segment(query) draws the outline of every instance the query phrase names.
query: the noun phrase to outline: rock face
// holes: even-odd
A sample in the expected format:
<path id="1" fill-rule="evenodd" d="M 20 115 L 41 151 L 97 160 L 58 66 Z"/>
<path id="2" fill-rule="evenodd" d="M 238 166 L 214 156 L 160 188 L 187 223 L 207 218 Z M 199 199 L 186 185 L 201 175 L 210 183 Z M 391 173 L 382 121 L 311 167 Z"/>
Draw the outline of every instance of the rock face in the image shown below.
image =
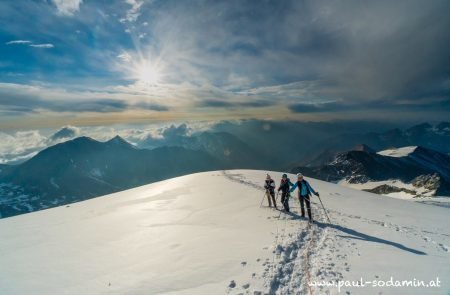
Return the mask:
<path id="1" fill-rule="evenodd" d="M 442 185 L 442 180 L 439 174 L 435 173 L 433 174 L 425 175 L 421 175 L 417 177 L 412 181 L 412 185 L 415 187 L 422 187 L 426 189 L 431 191 L 432 190 L 439 191 Z"/>
<path id="2" fill-rule="evenodd" d="M 397 187 L 385 184 L 384 184 L 371 189 L 364 189 L 364 191 L 370 192 L 382 195 L 386 195 L 391 193 L 404 192 L 405 192 L 412 195 L 416 195 L 416 193 L 415 191 Z"/>

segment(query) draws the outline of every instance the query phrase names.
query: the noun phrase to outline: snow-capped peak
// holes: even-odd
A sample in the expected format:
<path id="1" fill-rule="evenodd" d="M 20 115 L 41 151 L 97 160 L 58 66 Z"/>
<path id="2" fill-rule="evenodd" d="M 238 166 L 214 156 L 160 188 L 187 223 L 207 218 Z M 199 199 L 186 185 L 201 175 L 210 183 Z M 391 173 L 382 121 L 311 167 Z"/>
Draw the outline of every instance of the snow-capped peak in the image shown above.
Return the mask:
<path id="1" fill-rule="evenodd" d="M 408 146 L 406 147 L 389 149 L 381 151 L 380 150 L 377 154 L 384 156 L 395 157 L 405 157 L 409 155 L 414 152 L 417 148 L 417 146 Z"/>

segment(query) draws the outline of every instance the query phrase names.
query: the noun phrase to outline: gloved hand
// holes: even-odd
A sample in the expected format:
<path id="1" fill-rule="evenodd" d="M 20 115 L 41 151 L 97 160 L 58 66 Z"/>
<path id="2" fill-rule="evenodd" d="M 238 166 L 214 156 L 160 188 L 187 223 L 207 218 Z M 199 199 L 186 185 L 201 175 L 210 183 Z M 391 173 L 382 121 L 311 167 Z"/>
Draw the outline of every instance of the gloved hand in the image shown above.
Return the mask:
<path id="1" fill-rule="evenodd" d="M 319 193 L 317 192 L 314 194 L 319 197 Z"/>

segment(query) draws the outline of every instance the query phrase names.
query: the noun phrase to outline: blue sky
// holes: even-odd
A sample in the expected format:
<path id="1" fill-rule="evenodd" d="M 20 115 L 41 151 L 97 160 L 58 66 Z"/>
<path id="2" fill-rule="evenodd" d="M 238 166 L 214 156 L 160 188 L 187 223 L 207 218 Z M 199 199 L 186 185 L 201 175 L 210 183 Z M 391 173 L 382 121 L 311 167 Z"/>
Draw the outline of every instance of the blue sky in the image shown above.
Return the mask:
<path id="1" fill-rule="evenodd" d="M 124 0 L 110 1 L 80 0 L 50 0 L 16 1 L 0 1 L 0 129 L 12 129 L 61 126 L 66 124 L 89 125 L 145 121 L 195 120 L 238 118 L 269 118 L 311 120 L 357 119 L 422 121 L 445 119 L 450 113 L 450 1 L 223 1 L 158 1 Z"/>

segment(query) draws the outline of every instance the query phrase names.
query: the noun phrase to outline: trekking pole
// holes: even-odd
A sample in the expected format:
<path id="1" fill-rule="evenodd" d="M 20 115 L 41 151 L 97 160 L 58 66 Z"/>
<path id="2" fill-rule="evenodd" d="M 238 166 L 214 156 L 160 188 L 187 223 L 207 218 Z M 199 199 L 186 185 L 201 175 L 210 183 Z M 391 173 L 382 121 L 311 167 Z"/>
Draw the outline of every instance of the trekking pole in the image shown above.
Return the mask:
<path id="1" fill-rule="evenodd" d="M 331 223 L 331 222 L 328 215 L 326 210 L 321 200 L 320 195 L 317 195 L 324 211 L 326 216 L 329 223 L 330 225 Z"/>
<path id="2" fill-rule="evenodd" d="M 275 202 L 275 209 L 279 210 L 278 209 L 278 206 L 276 205 L 278 201 L 279 193 L 279 192 L 278 190 L 276 195 Z"/>
<path id="3" fill-rule="evenodd" d="M 264 194 L 260 204 L 260 208 L 261 208 L 265 197 L 266 197 L 267 193 L 267 189 L 266 192 Z"/>

